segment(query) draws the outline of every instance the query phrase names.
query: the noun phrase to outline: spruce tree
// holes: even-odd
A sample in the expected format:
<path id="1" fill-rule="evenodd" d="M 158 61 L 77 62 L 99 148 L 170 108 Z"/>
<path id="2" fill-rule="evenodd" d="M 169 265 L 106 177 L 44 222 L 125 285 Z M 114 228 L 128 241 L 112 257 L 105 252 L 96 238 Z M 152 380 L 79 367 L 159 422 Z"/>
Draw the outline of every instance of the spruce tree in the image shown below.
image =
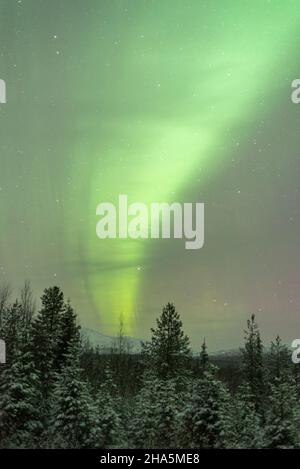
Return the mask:
<path id="1" fill-rule="evenodd" d="M 266 415 L 266 444 L 268 448 L 294 448 L 297 444 L 298 419 L 297 418 L 297 389 L 293 380 L 288 374 L 281 374 L 280 378 L 275 378 L 273 383 L 270 387 L 270 394 L 268 400 L 268 409 Z"/>
<path id="2" fill-rule="evenodd" d="M 60 370 L 66 362 L 66 356 L 70 346 L 73 343 L 79 343 L 80 339 L 80 327 L 77 323 L 77 317 L 69 301 L 64 307 L 60 315 L 59 324 L 59 331 L 57 337 L 57 342 L 55 354 L 55 358 L 54 367 L 56 370 Z"/>
<path id="3" fill-rule="evenodd" d="M 225 385 L 216 378 L 216 368 L 211 366 L 209 371 L 205 371 L 200 379 L 195 380 L 188 403 L 180 418 L 180 439 L 181 447 L 188 448 L 222 448 L 232 446 L 233 430 L 233 426 L 230 413 L 230 398 L 229 393 Z"/>
<path id="4" fill-rule="evenodd" d="M 265 445 L 265 439 L 264 430 L 261 417 L 256 410 L 253 402 L 254 400 L 248 385 L 242 384 L 238 389 L 233 402 L 232 413 L 234 429 L 233 447 L 240 449 L 248 449 L 263 448 Z"/>
<path id="5" fill-rule="evenodd" d="M 200 370 L 203 374 L 203 372 L 208 370 L 209 366 L 209 356 L 207 352 L 207 347 L 205 339 L 204 339 L 202 344 L 201 349 L 199 360 L 200 364 Z"/>
<path id="6" fill-rule="evenodd" d="M 96 408 L 92 400 L 88 384 L 82 379 L 82 369 L 80 368 L 78 343 L 70 346 L 66 359 L 66 363 L 57 377 L 53 394 L 52 404 L 52 414 L 50 422 L 50 433 L 51 439 L 55 447 L 64 448 L 93 448 L 99 446 L 100 434 L 97 424 Z"/>
<path id="7" fill-rule="evenodd" d="M 13 304 L 3 311 L 2 320 L 1 333 L 1 337 L 6 343 L 6 360 L 8 365 L 13 362 L 22 344 L 25 339 L 23 319 L 22 310 L 21 304 L 16 300 Z"/>
<path id="8" fill-rule="evenodd" d="M 42 303 L 42 307 L 33 323 L 32 329 L 32 336 L 33 350 L 36 366 L 40 374 L 41 380 L 41 389 L 45 402 L 51 392 L 54 381 L 54 375 L 58 370 L 57 361 L 58 347 L 61 334 L 61 319 L 65 309 L 63 293 L 57 286 L 45 289 L 41 299 Z"/>
<path id="9" fill-rule="evenodd" d="M 7 446 L 22 447 L 34 446 L 42 429 L 39 408 L 41 397 L 39 391 L 39 375 L 35 368 L 34 363 L 33 356 L 31 352 L 31 341 L 29 333 L 30 329 L 30 321 L 24 314 L 23 296 L 21 303 L 17 300 L 11 305 L 5 304 L 2 309 L 1 331 L 1 337 L 6 341 L 6 364 L 2 367 L 0 375 L 0 435 L 1 445 L 5 441 Z"/>
<path id="10" fill-rule="evenodd" d="M 114 383 L 110 369 L 107 367 L 105 371 L 105 380 L 100 386 L 96 399 L 97 417 L 97 423 L 101 437 L 101 448 L 106 448 L 112 445 L 120 444 L 121 438 L 120 402 L 117 393 L 117 387 Z"/>
<path id="11" fill-rule="evenodd" d="M 244 348 L 241 349 L 243 361 L 243 376 L 245 384 L 249 387 L 250 391 L 256 411 L 263 412 L 263 402 L 265 391 L 264 369 L 263 362 L 263 347 L 258 326 L 255 320 L 255 315 L 251 315 L 251 317 L 247 322 L 247 329 L 245 332 L 245 343 Z"/>
<path id="12" fill-rule="evenodd" d="M 173 379 L 163 380 L 154 375 L 150 372 L 145 374 L 142 387 L 136 398 L 133 416 L 131 423 L 131 438 L 134 446 L 138 448 L 168 448 L 175 447 L 177 439 L 179 407 L 181 408 L 181 403 L 176 390 L 176 383 Z"/>
<path id="13" fill-rule="evenodd" d="M 157 320 L 157 327 L 151 329 L 152 335 L 151 341 L 147 343 L 143 346 L 143 353 L 146 360 L 159 377 L 164 378 L 174 377 L 176 374 L 183 375 L 187 370 L 191 356 L 189 339 L 184 333 L 182 329 L 182 322 L 179 314 L 172 303 L 168 303 L 163 309 L 161 316 Z"/>
<path id="14" fill-rule="evenodd" d="M 286 345 L 282 343 L 281 339 L 278 334 L 273 342 L 271 342 L 271 346 L 270 351 L 268 363 L 269 378 L 272 383 L 274 380 L 279 379 L 284 375 L 285 376 L 292 373 L 292 364 L 291 360 L 290 353 Z"/>
<path id="15" fill-rule="evenodd" d="M 24 347 L 17 351 L 14 356 L 13 361 L 1 375 L 0 384 L 0 445 L 8 447 L 35 447 L 38 443 L 39 438 L 43 428 L 40 416 L 40 409 L 39 409 L 41 398 L 39 390 L 39 376 L 35 369 L 32 355 L 30 351 Z"/>

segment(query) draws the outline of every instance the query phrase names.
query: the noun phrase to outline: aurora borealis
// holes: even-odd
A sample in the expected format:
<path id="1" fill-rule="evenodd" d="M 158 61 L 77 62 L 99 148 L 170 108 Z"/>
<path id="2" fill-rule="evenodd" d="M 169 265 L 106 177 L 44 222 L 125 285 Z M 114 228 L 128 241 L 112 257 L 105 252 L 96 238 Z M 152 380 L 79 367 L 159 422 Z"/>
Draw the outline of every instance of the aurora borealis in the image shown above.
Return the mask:
<path id="1" fill-rule="evenodd" d="M 166 301 L 174 301 L 182 317 L 186 330 L 196 347 L 205 335 L 211 349 L 228 348 L 240 344 L 240 331 L 248 314 L 254 312 L 269 338 L 279 332 L 287 342 L 300 335 L 299 243 L 300 107 L 290 102 L 291 82 L 300 76 L 300 62 L 298 48 L 300 28 L 300 1 L 186 0 L 0 0 L 1 77 L 7 84 L 7 104 L 0 106 L 1 140 L 0 204 L 1 222 L 0 280 L 20 287 L 25 279 L 30 279 L 37 296 L 46 285 L 59 284 L 75 305 L 83 325 L 112 335 L 122 315 L 128 334 L 144 338 Z M 96 207 L 101 202 L 116 202 L 119 194 L 127 194 L 131 202 L 205 202 L 205 245 L 200 251 L 185 251 L 180 240 L 99 240 L 96 235 Z"/>

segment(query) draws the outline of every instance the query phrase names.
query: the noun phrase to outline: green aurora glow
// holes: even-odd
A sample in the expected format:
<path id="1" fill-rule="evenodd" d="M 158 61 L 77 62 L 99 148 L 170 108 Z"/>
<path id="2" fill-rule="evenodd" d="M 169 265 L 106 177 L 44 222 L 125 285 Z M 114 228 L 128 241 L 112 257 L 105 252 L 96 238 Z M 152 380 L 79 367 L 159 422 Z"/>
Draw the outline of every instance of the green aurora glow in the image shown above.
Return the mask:
<path id="1" fill-rule="evenodd" d="M 128 333 L 143 336 L 164 302 L 174 300 L 195 343 L 204 329 L 208 337 L 215 335 L 213 346 L 220 348 L 240 339 L 234 335 L 248 311 L 260 312 L 272 335 L 272 322 L 281 322 L 280 311 L 287 307 L 290 322 L 284 331 L 287 338 L 295 326 L 298 296 L 288 279 L 295 278 L 296 266 L 289 263 L 297 249 L 295 234 L 294 200 L 290 201 L 288 192 L 296 187 L 296 150 L 299 145 L 295 121 L 300 113 L 290 102 L 290 83 L 299 73 L 297 53 L 300 22 L 300 1 L 178 1 L 104 0 L 22 1 L 0 0 L 0 12 L 3 23 L 1 34 L 1 74 L 8 86 L 8 104 L 1 108 L 1 144 L 0 209 L 4 223 L 1 235 L 1 261 L 3 278 L 19 283 L 29 277 L 37 290 L 50 283 L 61 284 L 78 308 L 83 324 L 113 334 L 121 314 Z M 204 248 L 196 253 L 186 252 L 180 240 L 99 240 L 96 236 L 96 206 L 103 201 L 116 202 L 120 193 L 128 194 L 130 202 L 206 202 L 206 239 Z M 294 222 L 293 229 L 289 231 L 281 225 L 276 233 L 279 214 L 286 213 L 287 201 L 280 196 L 287 193 L 289 216 Z M 289 248 L 278 251 L 279 239 L 286 235 Z M 289 144 L 282 148 L 280 133 Z M 271 247 L 279 258 L 272 257 Z M 232 324 L 240 317 L 236 329 Z M 285 291 L 278 287 L 286 282 Z"/>

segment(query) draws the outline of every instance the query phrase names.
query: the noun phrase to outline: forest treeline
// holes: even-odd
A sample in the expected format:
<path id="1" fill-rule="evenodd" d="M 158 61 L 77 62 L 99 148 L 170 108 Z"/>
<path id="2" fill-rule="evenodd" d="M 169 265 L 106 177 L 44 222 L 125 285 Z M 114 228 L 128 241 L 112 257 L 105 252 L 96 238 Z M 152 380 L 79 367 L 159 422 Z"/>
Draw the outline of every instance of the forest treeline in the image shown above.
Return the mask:
<path id="1" fill-rule="evenodd" d="M 121 328 L 110 353 L 103 355 L 100 349 L 92 347 L 82 335 L 70 301 L 66 301 L 60 288 L 56 286 L 44 290 L 40 309 L 36 313 L 30 285 L 26 283 L 18 300 L 11 302 L 9 286 L 0 289 L 0 337 L 5 340 L 7 348 L 7 363 L 0 365 L 0 448 L 245 448 L 300 448 L 300 403 L 298 397 L 300 389 L 300 368 L 292 363 L 290 352 L 277 335 L 268 352 L 264 353 L 260 332 L 254 315 L 250 317 L 246 325 L 244 345 L 241 351 L 241 361 L 233 379 L 230 367 L 225 373 L 211 362 L 204 341 L 197 356 L 191 352 L 189 337 L 184 333 L 180 316 L 171 302 L 166 305 L 151 332 L 151 340 L 142 346 L 142 353 L 138 355 L 130 353 L 130 345 Z"/>

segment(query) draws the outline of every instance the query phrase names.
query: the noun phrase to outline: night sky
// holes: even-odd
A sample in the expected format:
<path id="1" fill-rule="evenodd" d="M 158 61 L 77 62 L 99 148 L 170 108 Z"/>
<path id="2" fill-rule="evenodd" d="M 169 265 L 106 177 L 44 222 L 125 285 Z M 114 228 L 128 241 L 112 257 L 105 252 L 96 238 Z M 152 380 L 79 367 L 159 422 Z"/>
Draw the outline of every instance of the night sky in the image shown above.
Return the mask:
<path id="1" fill-rule="evenodd" d="M 210 350 L 235 347 L 241 343 L 246 318 L 254 312 L 268 341 L 278 332 L 287 343 L 300 335 L 299 241 L 300 167 L 300 106 L 291 102 L 291 82 L 300 76 L 299 40 L 300 28 L 300 1 L 229 0 L 0 0 L 0 77 L 6 81 L 8 103 L 0 106 L 0 241 L 0 282 L 10 282 L 17 289 L 29 278 L 38 297 L 46 286 L 58 284 L 76 307 L 82 325 L 109 334 L 115 333 L 121 315 L 128 334 L 146 338 L 162 306 L 169 301 L 175 302 L 194 347 L 199 347 L 205 335 Z M 205 202 L 205 246 L 197 251 L 185 250 L 183 240 L 99 240 L 96 235 L 96 207 L 101 202 L 116 202 L 119 194 L 128 194 L 129 202 Z"/>

